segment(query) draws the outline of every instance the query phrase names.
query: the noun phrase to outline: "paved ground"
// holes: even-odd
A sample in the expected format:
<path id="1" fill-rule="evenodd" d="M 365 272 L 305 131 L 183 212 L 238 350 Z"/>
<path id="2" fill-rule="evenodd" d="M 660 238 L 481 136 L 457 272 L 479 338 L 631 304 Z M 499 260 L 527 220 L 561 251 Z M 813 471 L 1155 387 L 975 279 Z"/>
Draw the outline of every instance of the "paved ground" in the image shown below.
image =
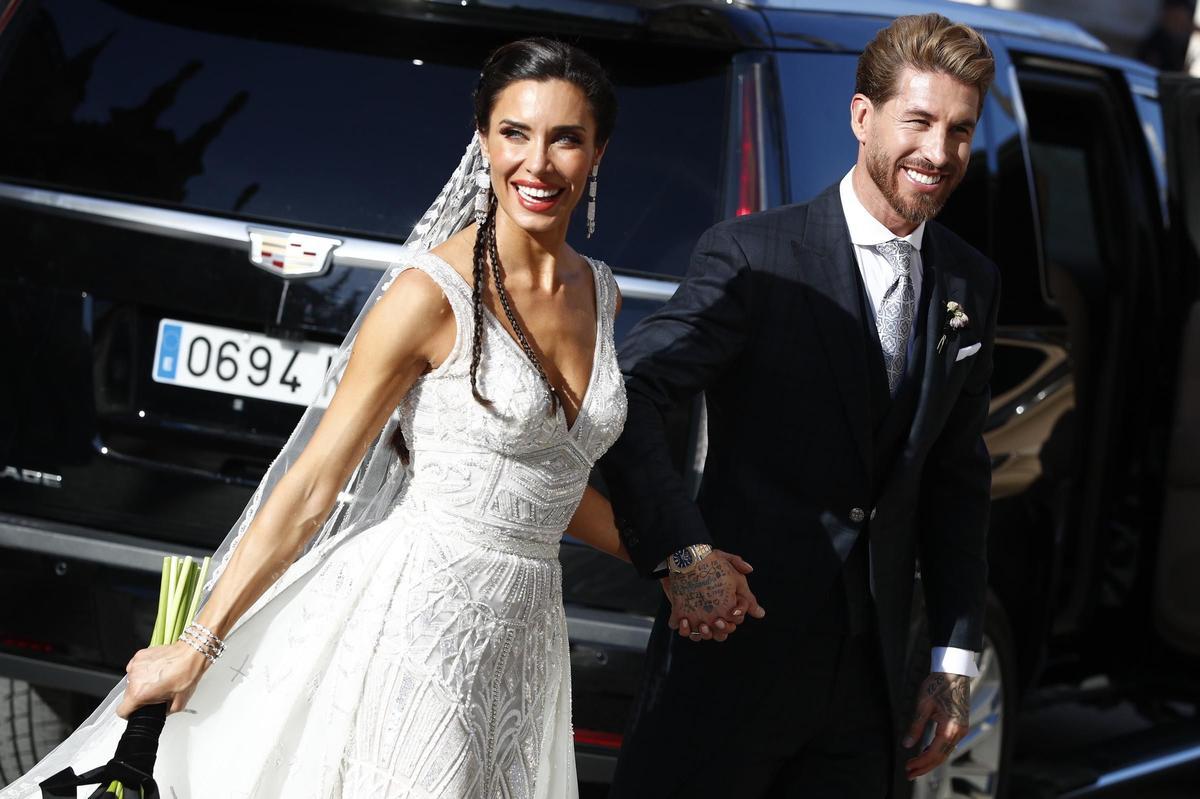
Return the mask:
<path id="1" fill-rule="evenodd" d="M 1193 768 L 1121 788 L 1094 794 L 1095 799 L 1200 799 L 1200 768 Z M 581 799 L 607 799 L 607 786 L 585 785 L 581 787 Z M 1009 799 L 1027 799 L 1020 796 L 1013 796 Z"/>
<path id="2" fill-rule="evenodd" d="M 1114 736 L 1138 732 L 1152 725 L 1127 703 L 1105 708 L 1082 704 L 1065 704 L 1023 714 L 1021 721 L 1021 736 L 1017 755 L 1027 763 L 1033 760 L 1050 763 L 1065 762 L 1074 752 L 1085 751 Z M 1200 799 L 1200 763 L 1090 794 L 1088 799 Z M 607 799 L 607 786 L 585 785 L 581 787 L 581 799 Z M 1015 791 L 1009 799 L 1045 799 L 1046 793 L 1034 791 Z"/>
<path id="3" fill-rule="evenodd" d="M 1200 767 L 1193 767 L 1161 776 L 1151 780 L 1146 780 L 1117 789 L 1113 789 L 1093 794 L 1094 799 L 1200 799 Z M 582 785 L 580 799 L 607 799 L 607 786 L 591 785 Z M 1028 799 L 1015 794 L 1009 799 Z"/>

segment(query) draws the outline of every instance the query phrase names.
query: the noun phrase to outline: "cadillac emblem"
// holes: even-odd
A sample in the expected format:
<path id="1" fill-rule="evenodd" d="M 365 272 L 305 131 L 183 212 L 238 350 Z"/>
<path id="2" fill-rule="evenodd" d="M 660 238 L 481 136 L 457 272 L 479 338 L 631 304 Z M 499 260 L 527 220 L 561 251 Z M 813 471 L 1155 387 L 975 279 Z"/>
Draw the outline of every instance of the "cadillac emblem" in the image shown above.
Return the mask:
<path id="1" fill-rule="evenodd" d="M 255 265 L 269 272 L 285 278 L 316 277 L 323 274 L 328 270 L 333 249 L 342 244 L 341 240 L 301 233 L 255 228 L 249 228 L 250 247 L 249 260 Z"/>

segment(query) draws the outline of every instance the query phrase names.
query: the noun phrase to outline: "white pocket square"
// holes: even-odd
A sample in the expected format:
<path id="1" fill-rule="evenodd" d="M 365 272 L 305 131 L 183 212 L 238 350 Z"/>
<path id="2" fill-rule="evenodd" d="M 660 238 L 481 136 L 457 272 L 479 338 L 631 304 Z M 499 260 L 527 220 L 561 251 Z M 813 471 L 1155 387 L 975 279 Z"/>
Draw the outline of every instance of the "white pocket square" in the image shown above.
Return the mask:
<path id="1" fill-rule="evenodd" d="M 958 351 L 955 361 L 961 361 L 976 354 L 981 349 L 981 341 L 974 344 L 963 348 Z"/>

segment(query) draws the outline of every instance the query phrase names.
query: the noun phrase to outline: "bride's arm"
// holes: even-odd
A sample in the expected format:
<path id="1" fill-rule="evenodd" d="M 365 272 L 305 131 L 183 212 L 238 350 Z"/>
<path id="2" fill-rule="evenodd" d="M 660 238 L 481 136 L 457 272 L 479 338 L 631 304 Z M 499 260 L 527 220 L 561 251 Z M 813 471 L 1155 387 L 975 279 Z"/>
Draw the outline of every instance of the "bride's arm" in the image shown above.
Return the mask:
<path id="1" fill-rule="evenodd" d="M 364 320 L 342 380 L 308 445 L 274 488 L 242 538 L 196 620 L 223 638 L 237 620 L 291 565 L 306 542 L 315 534 L 331 511 L 337 495 L 394 408 L 424 370 L 440 362 L 453 346 L 455 331 L 453 313 L 439 287 L 425 274 L 414 268 L 401 274 Z M 141 650 L 128 665 L 129 687 L 118 713 L 124 717 L 137 706 L 173 699 L 172 711 L 182 709 L 206 666 L 205 657 L 178 641 L 170 646 Z"/>
<path id="2" fill-rule="evenodd" d="M 565 532 L 572 537 L 585 543 L 605 553 L 629 562 L 630 558 L 620 539 L 614 519 L 612 506 L 602 494 L 589 485 L 585 491 L 581 501 Z"/>
<path id="3" fill-rule="evenodd" d="M 619 537 L 611 504 L 605 496 L 589 485 L 586 489 L 579 505 L 566 530 L 566 534 L 601 551 L 630 563 L 630 557 Z M 614 318 L 619 315 L 623 304 L 623 295 L 614 281 L 615 295 Z"/>

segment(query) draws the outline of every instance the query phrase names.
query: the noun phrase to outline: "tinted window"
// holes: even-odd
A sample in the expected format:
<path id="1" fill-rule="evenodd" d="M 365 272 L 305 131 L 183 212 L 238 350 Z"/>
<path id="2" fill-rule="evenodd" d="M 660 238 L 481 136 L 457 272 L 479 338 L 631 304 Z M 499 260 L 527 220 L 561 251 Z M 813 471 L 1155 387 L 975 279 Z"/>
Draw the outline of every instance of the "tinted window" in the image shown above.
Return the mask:
<path id="1" fill-rule="evenodd" d="M 75 0 L 51 0 L 29 15 L 23 37 L 0 83 L 0 177 L 293 224 L 403 238 L 452 170 L 472 134 L 470 97 L 483 59 L 490 48 L 513 36 L 374 18 L 309 15 L 257 17 L 253 7 L 217 13 L 199 4 L 144 4 Z M 717 216 L 728 57 L 705 53 L 582 41 L 610 69 L 619 87 L 620 121 L 601 173 L 597 236 L 585 246 L 581 212 L 571 240 L 619 268 L 682 273 L 693 241 Z"/>
<path id="2" fill-rule="evenodd" d="M 1061 324 L 1061 316 L 1046 301 L 1043 259 L 1040 251 L 1029 169 L 1017 115 L 1021 97 L 1013 95 L 1011 81 L 1000 79 L 993 86 L 985 112 L 993 142 L 995 181 L 994 205 L 995 223 L 992 255 L 1002 272 L 1001 304 L 999 310 L 1000 324 L 1030 325 Z M 1005 75 L 1007 62 L 997 62 L 997 75 Z"/>
<path id="3" fill-rule="evenodd" d="M 1097 90 L 1084 80 L 1031 73 L 1022 87 L 1029 124 L 1029 150 L 1042 234 L 1042 246 L 1046 267 L 1048 292 L 1070 320 L 1082 320 L 1108 287 L 1113 257 L 1124 248 L 1119 229 L 1123 222 L 1119 215 L 1125 204 L 1119 199 L 1122 189 L 1116 176 L 1119 161 L 1112 143 L 1113 121 Z"/>
<path id="4" fill-rule="evenodd" d="M 779 61 L 785 124 L 786 150 L 792 202 L 804 202 L 813 198 L 828 186 L 841 180 L 855 162 L 858 144 L 849 128 L 849 105 L 854 93 L 856 55 L 816 53 L 781 54 Z"/>

